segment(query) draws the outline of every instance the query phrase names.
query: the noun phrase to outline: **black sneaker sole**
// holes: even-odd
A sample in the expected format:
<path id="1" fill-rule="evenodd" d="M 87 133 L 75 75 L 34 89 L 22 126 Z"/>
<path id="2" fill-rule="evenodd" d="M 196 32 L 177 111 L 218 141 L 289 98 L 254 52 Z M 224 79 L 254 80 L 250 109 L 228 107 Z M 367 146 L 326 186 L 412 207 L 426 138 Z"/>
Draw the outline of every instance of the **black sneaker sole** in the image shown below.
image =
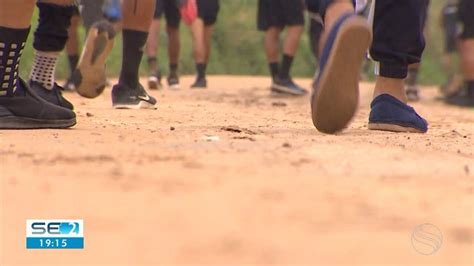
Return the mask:
<path id="1" fill-rule="evenodd" d="M 9 116 L 4 117 L 0 117 L 0 129 L 64 129 L 72 127 L 76 124 L 76 119 L 60 120 L 47 120 L 35 119 L 23 117 Z"/>
<path id="2" fill-rule="evenodd" d="M 317 86 L 316 94 L 312 96 L 312 117 L 313 123 L 318 130 L 324 133 L 333 134 L 342 130 L 347 127 L 357 111 L 359 100 L 359 76 L 361 67 L 372 38 L 370 29 L 365 19 L 354 17 L 345 22 L 341 27 L 337 36 L 324 72 L 320 78 L 319 83 L 313 86 Z"/>

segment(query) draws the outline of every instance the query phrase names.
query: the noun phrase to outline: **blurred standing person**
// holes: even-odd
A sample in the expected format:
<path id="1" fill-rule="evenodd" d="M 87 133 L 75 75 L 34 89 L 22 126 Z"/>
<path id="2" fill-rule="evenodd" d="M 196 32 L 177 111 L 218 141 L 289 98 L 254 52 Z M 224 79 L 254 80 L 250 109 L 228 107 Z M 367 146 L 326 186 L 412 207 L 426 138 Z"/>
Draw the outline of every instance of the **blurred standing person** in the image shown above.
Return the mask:
<path id="1" fill-rule="evenodd" d="M 420 100 L 420 89 L 418 85 L 418 77 L 421 65 L 421 63 L 417 63 L 409 65 L 407 78 L 405 80 L 405 91 L 408 101 L 415 102 Z M 423 19 L 423 23 L 421 25 L 421 30 L 426 33 L 425 29 L 427 24 L 428 16 L 428 12 L 430 1 L 427 1 L 427 7 L 424 11 L 424 14 L 421 16 L 425 19 Z"/>
<path id="2" fill-rule="evenodd" d="M 459 106 L 474 107 L 474 0 L 459 0 L 459 20 L 461 21 L 463 28 L 461 35 L 460 45 L 461 61 L 461 66 L 465 82 L 465 86 L 460 89 L 457 93 L 452 96 L 447 98 L 447 103 L 453 104 Z"/>
<path id="3" fill-rule="evenodd" d="M 156 5 L 154 14 L 154 18 L 150 27 L 150 31 L 148 36 L 146 52 L 147 56 L 148 70 L 149 71 L 148 82 L 149 89 L 162 89 L 161 78 L 161 73 L 157 56 L 157 51 L 159 47 L 159 43 L 160 29 L 161 25 L 160 21 L 164 13 L 166 22 L 166 29 L 168 37 L 169 74 L 167 79 L 168 85 L 170 89 L 179 89 L 179 81 L 178 68 L 180 49 L 180 40 L 179 31 L 181 16 L 177 4 L 174 0 L 156 0 Z"/>
<path id="4" fill-rule="evenodd" d="M 192 89 L 203 89 L 207 87 L 206 71 L 210 56 L 212 41 L 212 34 L 218 17 L 218 13 L 220 8 L 219 4 L 219 0 L 179 0 L 181 13 L 185 21 L 189 26 L 192 34 L 193 50 L 196 70 L 197 74 L 195 82 L 191 86 Z"/>
<path id="5" fill-rule="evenodd" d="M 301 0 L 258 0 L 258 29 L 265 32 L 264 43 L 265 51 L 272 79 L 272 83 L 271 88 L 272 92 L 290 95 L 303 95 L 308 92 L 294 83 L 290 74 L 293 61 L 299 46 L 300 41 L 304 28 L 304 2 Z M 287 32 L 283 47 L 283 54 L 281 63 L 279 59 L 280 55 L 280 34 L 286 26 Z"/>

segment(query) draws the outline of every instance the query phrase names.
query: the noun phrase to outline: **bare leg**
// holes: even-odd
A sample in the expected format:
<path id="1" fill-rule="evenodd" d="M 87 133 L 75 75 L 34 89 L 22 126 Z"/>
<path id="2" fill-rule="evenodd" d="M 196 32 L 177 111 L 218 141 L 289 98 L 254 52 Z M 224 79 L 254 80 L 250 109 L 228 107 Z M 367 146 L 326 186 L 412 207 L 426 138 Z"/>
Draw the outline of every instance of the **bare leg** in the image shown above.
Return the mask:
<path id="1" fill-rule="evenodd" d="M 123 0 L 123 29 L 133 30 L 145 32 L 148 32 L 153 18 L 154 7 L 155 5 L 155 0 Z"/>
<path id="2" fill-rule="evenodd" d="M 204 35 L 204 23 L 202 19 L 198 18 L 193 23 L 190 27 L 192 35 L 194 59 L 196 64 L 202 64 L 206 62 L 205 44 Z"/>
<path id="3" fill-rule="evenodd" d="M 66 44 L 66 51 L 68 55 L 78 55 L 79 53 L 79 42 L 78 29 L 80 21 L 80 16 L 73 16 L 71 20 L 71 24 L 68 30 L 69 38 Z"/>
<path id="4" fill-rule="evenodd" d="M 273 27 L 268 29 L 265 33 L 264 42 L 264 47 L 271 76 L 273 81 L 275 81 L 275 79 L 279 74 L 280 67 L 279 58 L 279 37 L 281 32 L 281 28 Z"/>
<path id="5" fill-rule="evenodd" d="M 287 35 L 285 39 L 284 48 L 284 52 L 286 55 L 295 56 L 296 53 L 298 49 L 300 42 L 301 36 L 304 30 L 304 26 L 291 26 L 293 27 L 288 27 L 287 31 Z"/>
<path id="6" fill-rule="evenodd" d="M 175 28 L 173 27 L 167 26 L 167 33 L 169 42 L 168 45 L 168 52 L 169 60 L 170 64 L 178 64 L 180 52 L 181 45 L 179 33 L 179 28 Z"/>
<path id="7" fill-rule="evenodd" d="M 21 29 L 25 29 L 30 26 L 31 18 L 35 4 L 35 0 L 0 0 L 0 5 L 2 8 L 0 8 L 0 26 L 8 28 Z M 9 7 L 5 9 L 4 7 Z"/>
<path id="8" fill-rule="evenodd" d="M 156 19 L 152 21 L 149 32 L 147 42 L 147 57 L 148 63 L 149 73 L 154 75 L 158 72 L 157 61 L 157 53 L 159 42 L 160 28 L 161 24 L 159 19 Z"/>
<path id="9" fill-rule="evenodd" d="M 279 38 L 281 30 L 280 28 L 273 27 L 269 29 L 265 32 L 265 35 L 264 44 L 267 60 L 270 63 L 278 63 L 279 61 Z"/>
<path id="10" fill-rule="evenodd" d="M 214 28 L 214 26 L 210 25 L 211 26 L 206 26 L 205 29 L 204 36 L 205 34 L 204 40 L 205 38 L 205 62 L 208 63 L 210 58 L 212 43 L 212 36 Z"/>
<path id="11" fill-rule="evenodd" d="M 461 54 L 462 52 L 461 61 L 462 70 L 465 80 L 473 80 L 474 82 L 474 39 L 469 39 L 461 42 Z"/>

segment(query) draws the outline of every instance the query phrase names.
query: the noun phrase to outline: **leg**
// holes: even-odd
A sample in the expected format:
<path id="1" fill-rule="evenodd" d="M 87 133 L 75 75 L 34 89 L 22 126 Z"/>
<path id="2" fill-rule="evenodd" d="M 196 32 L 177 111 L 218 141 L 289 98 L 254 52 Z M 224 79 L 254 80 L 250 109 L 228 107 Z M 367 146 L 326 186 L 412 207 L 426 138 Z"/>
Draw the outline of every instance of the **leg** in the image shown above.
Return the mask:
<path id="1" fill-rule="evenodd" d="M 413 102 L 419 101 L 420 97 L 419 96 L 419 88 L 417 83 L 418 81 L 418 75 L 420 67 L 420 63 L 415 63 L 417 64 L 413 64 L 408 67 L 408 73 L 407 77 L 405 81 L 405 91 L 406 97 L 408 101 L 415 101 Z"/>
<path id="2" fill-rule="evenodd" d="M 155 7 L 155 0 L 125 0 L 123 4 L 123 53 L 122 66 L 119 79 L 119 83 L 115 85 L 112 91 L 112 99 L 114 108 L 133 108 L 131 109 L 141 108 L 143 105 L 152 106 L 156 105 L 156 101 L 153 97 L 149 96 L 139 82 L 139 70 L 140 64 L 143 54 L 143 47 L 145 46 Z"/>
<path id="3" fill-rule="evenodd" d="M 69 65 L 71 74 L 75 69 L 79 60 L 79 40 L 78 29 L 80 21 L 80 17 L 77 13 L 77 15 L 74 15 L 71 19 L 71 24 L 68 30 L 68 34 L 69 38 L 67 42 L 66 43 L 66 51 L 68 58 Z"/>
<path id="4" fill-rule="evenodd" d="M 0 6 L 9 8 L 4 8 L 0 9 L 0 128 L 4 129 L 65 128 L 73 126 L 76 122 L 74 113 L 69 110 L 49 103 L 36 96 L 25 82 L 18 77 L 18 69 L 22 53 L 29 31 L 31 17 L 35 1 L 31 0 L 0 0 Z"/>
<path id="5" fill-rule="evenodd" d="M 197 18 L 191 25 L 190 27 L 192 35 L 194 57 L 196 70 L 197 74 L 196 81 L 190 88 L 205 88 L 207 85 L 205 81 L 205 74 L 207 65 L 206 64 L 206 50 L 204 29 L 205 27 L 204 22 L 202 18 Z"/>
<path id="6" fill-rule="evenodd" d="M 467 0 L 461 0 L 459 9 L 460 13 L 459 17 L 464 25 L 464 31 L 461 37 L 462 69 L 463 73 L 467 86 L 467 94 L 470 102 L 470 106 L 473 106 L 474 98 L 474 2 Z"/>
<path id="7" fill-rule="evenodd" d="M 170 89 L 179 89 L 179 76 L 178 72 L 180 51 L 181 47 L 179 27 L 180 27 L 181 16 L 178 8 L 173 0 L 164 0 L 164 9 L 166 20 L 166 28 L 168 39 L 168 47 L 169 69 L 169 73 L 167 79 L 168 85 Z"/>
<path id="8" fill-rule="evenodd" d="M 320 3 L 320 8 L 319 12 L 324 21 L 325 30 L 321 39 L 321 46 L 319 72 L 313 83 L 313 93 L 311 99 L 312 119 L 315 126 L 319 131 L 331 134 L 336 133 L 346 128 L 354 116 L 358 107 L 360 70 L 365 57 L 366 52 L 370 44 L 371 36 L 371 32 L 366 20 L 354 14 L 354 7 L 351 0 L 341 0 L 337 1 L 327 0 L 322 0 Z"/>
<path id="9" fill-rule="evenodd" d="M 412 109 L 405 104 L 407 100 L 404 91 L 404 86 L 403 81 L 407 76 L 408 70 L 410 65 L 419 63 L 425 44 L 423 34 L 424 24 L 428 6 L 428 1 L 424 0 L 417 1 L 403 0 L 394 5 L 391 1 L 381 2 L 376 2 L 375 8 L 374 25 L 374 41 L 371 50 L 371 55 L 374 60 L 378 62 L 378 74 L 369 122 L 369 129 L 375 129 L 393 131 L 427 132 L 427 122 L 422 118 Z M 400 14 L 404 14 L 404 20 L 399 20 Z M 386 31 L 387 28 L 394 29 L 390 31 Z M 388 45 L 390 43 L 396 45 Z"/>
<path id="10" fill-rule="evenodd" d="M 207 25 L 209 26 L 205 26 L 204 34 L 205 46 L 205 61 L 207 65 L 209 62 L 211 52 L 212 42 L 212 36 L 214 28 L 214 26 L 212 25 Z"/>
<path id="11" fill-rule="evenodd" d="M 198 12 L 198 19 L 194 22 L 192 26 L 195 33 L 193 34 L 195 43 L 195 57 L 197 74 L 197 78 L 195 82 L 190 88 L 206 88 L 207 86 L 206 73 L 207 65 L 209 61 L 212 39 L 213 25 L 216 23 L 219 10 L 219 0 L 196 0 Z"/>
<path id="12" fill-rule="evenodd" d="M 179 28 L 168 25 L 167 26 L 168 44 L 168 48 L 169 68 L 168 83 L 169 87 L 175 89 L 179 89 L 179 76 L 178 72 L 179 64 L 179 58 L 181 45 L 179 32 Z"/>
<path id="13" fill-rule="evenodd" d="M 102 8 L 104 4 L 104 0 L 81 0 L 81 15 L 86 32 L 87 32 L 91 29 L 92 25 L 104 19 L 102 11 Z"/>
<path id="14" fill-rule="evenodd" d="M 112 24 L 106 20 L 102 18 L 102 11 L 103 0 L 81 0 L 82 7 L 81 14 L 82 19 L 87 30 L 87 36 L 79 62 L 70 79 L 73 86 L 80 95 L 87 98 L 94 98 L 98 96 L 104 91 L 107 82 L 106 77 L 106 71 L 105 62 L 114 45 L 114 40 L 116 32 Z M 99 16 L 97 9 L 101 12 Z"/>
<path id="15" fill-rule="evenodd" d="M 273 78 L 273 82 L 271 90 L 276 93 L 297 96 L 303 95 L 308 92 L 294 83 L 290 75 L 290 72 L 294 57 L 298 49 L 304 28 L 304 7 L 302 2 L 300 3 L 288 0 L 287 0 L 274 3 L 274 7 L 269 9 L 273 12 L 278 12 L 279 16 L 276 25 L 283 25 L 280 27 L 270 27 L 267 31 L 265 43 L 267 47 L 267 57 Z M 287 34 L 283 46 L 283 54 L 281 62 L 278 68 L 279 44 L 279 37 L 281 29 L 286 26 L 287 28 Z"/>
<path id="16" fill-rule="evenodd" d="M 156 4 L 154 18 L 151 24 L 148 36 L 146 49 L 148 66 L 149 75 L 148 80 L 148 85 L 149 89 L 161 89 L 161 75 L 158 66 L 157 52 L 159 43 L 160 27 L 161 25 L 160 21 L 163 9 L 158 7 L 160 7 L 161 1 L 157 1 Z"/>
<path id="17" fill-rule="evenodd" d="M 52 0 L 42 1 L 37 3 L 39 11 L 39 23 L 34 35 L 34 41 L 33 45 L 35 49 L 35 55 L 34 62 L 30 78 L 30 85 L 32 90 L 46 101 L 72 110 L 74 106 L 62 96 L 62 89 L 55 83 L 55 71 L 60 52 L 63 50 L 68 39 L 68 30 L 75 8 L 72 4 L 72 1 L 63 5 L 65 1 Z"/>
<path id="18" fill-rule="evenodd" d="M 284 53 L 280 70 L 279 77 L 281 79 L 290 79 L 290 72 L 292 63 L 298 49 L 302 32 L 303 34 L 304 27 L 299 25 L 294 26 L 289 26 L 287 30 L 287 35 L 285 39 L 284 46 Z"/>
<path id="19" fill-rule="evenodd" d="M 264 42 L 264 46 L 268 64 L 273 82 L 279 73 L 279 38 L 281 29 L 276 27 L 272 27 L 267 29 L 265 33 Z"/>

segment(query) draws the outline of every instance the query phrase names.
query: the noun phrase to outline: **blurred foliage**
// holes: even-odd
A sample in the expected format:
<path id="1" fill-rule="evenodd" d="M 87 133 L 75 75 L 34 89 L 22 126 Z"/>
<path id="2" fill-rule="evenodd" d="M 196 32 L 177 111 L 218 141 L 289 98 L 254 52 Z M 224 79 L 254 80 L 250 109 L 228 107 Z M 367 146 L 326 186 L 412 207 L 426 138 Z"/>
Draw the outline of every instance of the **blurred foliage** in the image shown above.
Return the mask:
<path id="1" fill-rule="evenodd" d="M 256 27 L 257 0 L 222 0 L 219 18 L 213 37 L 213 47 L 208 72 L 212 74 L 257 75 L 268 75 L 268 69 L 263 48 L 263 33 L 258 31 Z M 422 69 L 420 76 L 420 82 L 424 84 L 441 84 L 446 78 L 442 71 L 440 58 L 441 59 L 443 49 L 443 38 L 439 22 L 440 10 L 445 0 L 433 0 L 430 9 L 430 16 L 426 33 L 428 41 L 426 50 L 423 58 Z M 292 70 L 293 76 L 304 77 L 313 77 L 316 66 L 316 62 L 310 51 L 308 36 L 304 34 L 301 41 L 301 45 Z M 188 28 L 182 25 L 181 29 L 182 45 L 180 64 L 180 73 L 185 74 L 194 74 L 194 63 L 192 57 L 191 41 Z M 109 75 L 117 76 L 120 70 L 121 60 L 121 39 L 119 35 L 107 64 Z M 159 63 L 163 72 L 167 73 L 167 59 L 166 52 L 167 38 L 163 22 L 160 36 Z M 24 77 L 29 73 L 33 56 L 33 52 L 31 47 L 32 35 L 30 35 L 27 48 L 23 57 L 22 73 Z M 62 54 L 57 71 L 58 79 L 65 79 L 68 75 L 68 67 L 66 58 Z M 142 75 L 147 75 L 146 65 L 144 57 L 141 70 Z M 32 20 L 32 32 L 36 25 L 37 17 L 37 10 Z M 81 26 L 80 34 L 83 41 L 84 32 Z M 369 72 L 370 77 L 374 76 Z"/>

